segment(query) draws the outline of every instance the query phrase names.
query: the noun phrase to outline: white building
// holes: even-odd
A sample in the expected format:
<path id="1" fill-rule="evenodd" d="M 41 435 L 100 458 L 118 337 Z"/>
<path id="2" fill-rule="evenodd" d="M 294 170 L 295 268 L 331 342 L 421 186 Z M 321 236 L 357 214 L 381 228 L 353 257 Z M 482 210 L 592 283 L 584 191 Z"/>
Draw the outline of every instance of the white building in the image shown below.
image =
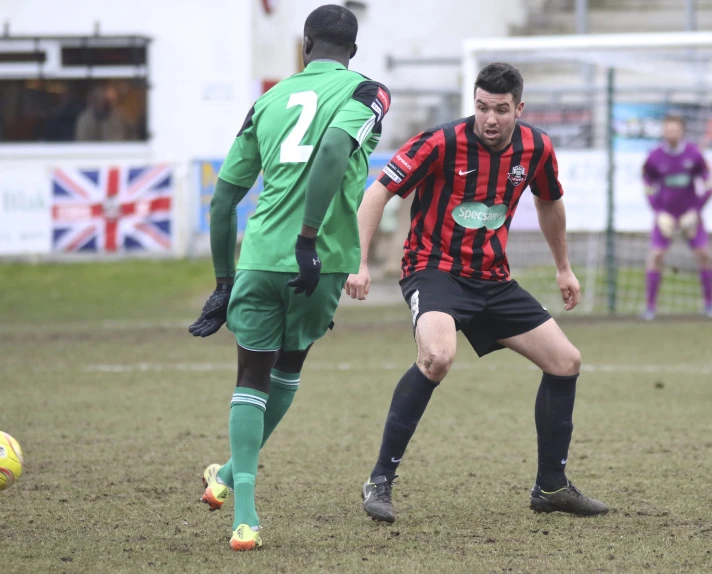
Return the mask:
<path id="1" fill-rule="evenodd" d="M 184 253 L 194 227 L 197 197 L 191 166 L 194 159 L 222 159 L 264 81 L 278 81 L 298 71 L 303 24 L 308 13 L 323 2 L 315 0 L 203 0 L 124 0 L 120 2 L 104 0 L 0 0 L 0 51 L 6 54 L 0 61 L 0 254 L 46 253 L 52 247 L 48 174 L 53 166 L 76 167 L 169 163 L 175 167 L 173 246 Z M 496 3 L 459 0 L 368 0 L 345 3 L 353 7 L 360 21 L 358 53 L 351 67 L 390 86 L 394 96 L 391 111 L 385 122 L 383 148 L 392 147 L 429 121 L 442 102 L 440 97 L 413 99 L 402 95 L 406 89 L 457 90 L 462 40 L 467 37 L 505 35 L 511 24 L 521 24 L 524 0 L 502 0 Z M 79 118 L 96 91 L 107 89 L 103 97 L 117 105 L 130 141 L 77 142 Z M 440 57 L 452 59 L 453 65 L 388 67 L 388 57 L 399 59 Z M 135 54 L 148 41 L 145 57 Z M 278 6 L 269 14 L 267 6 Z"/>

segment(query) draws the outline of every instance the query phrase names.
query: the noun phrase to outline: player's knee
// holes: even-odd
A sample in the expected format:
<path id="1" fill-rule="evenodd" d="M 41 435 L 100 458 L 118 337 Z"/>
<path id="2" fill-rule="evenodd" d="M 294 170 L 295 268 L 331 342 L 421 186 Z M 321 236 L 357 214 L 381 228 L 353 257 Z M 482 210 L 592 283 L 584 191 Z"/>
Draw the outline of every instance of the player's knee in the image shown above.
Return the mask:
<path id="1" fill-rule="evenodd" d="M 655 270 L 661 270 L 664 260 L 664 252 L 654 252 L 650 258 L 650 266 Z"/>
<path id="2" fill-rule="evenodd" d="M 436 347 L 419 353 L 418 362 L 419 366 L 423 372 L 430 380 L 438 382 L 442 381 L 449 371 L 455 357 L 455 350 L 447 347 Z"/>
<path id="3" fill-rule="evenodd" d="M 571 366 L 571 374 L 579 374 L 581 369 L 582 363 L 582 357 L 580 352 L 577 348 L 572 346 L 571 359 L 570 368 Z"/>
<path id="4" fill-rule="evenodd" d="M 695 256 L 698 266 L 706 268 L 709 267 L 711 260 L 709 252 L 706 250 L 701 249 L 699 250 L 695 250 Z"/>
<path id="5" fill-rule="evenodd" d="M 582 360 L 580 351 L 574 345 L 569 345 L 566 349 L 561 351 L 557 356 L 556 363 L 550 374 L 558 376 L 569 376 L 578 374 L 581 368 Z"/>
<path id="6" fill-rule="evenodd" d="M 280 353 L 274 365 L 274 368 L 285 373 L 289 373 L 293 374 L 300 373 L 302 369 L 311 345 L 304 351 L 284 351 Z"/>
<path id="7" fill-rule="evenodd" d="M 276 353 L 272 352 L 265 352 L 263 353 L 243 350 L 240 346 L 238 353 L 238 369 L 236 387 L 248 387 L 265 393 L 269 393 L 270 385 L 270 376 L 271 370 L 276 358 Z"/>

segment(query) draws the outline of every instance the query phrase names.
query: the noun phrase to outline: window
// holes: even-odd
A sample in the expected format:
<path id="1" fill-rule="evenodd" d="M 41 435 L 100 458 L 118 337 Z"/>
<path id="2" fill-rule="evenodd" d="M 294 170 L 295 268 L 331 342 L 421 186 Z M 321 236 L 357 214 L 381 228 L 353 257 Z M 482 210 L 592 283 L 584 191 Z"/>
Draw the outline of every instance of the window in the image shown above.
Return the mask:
<path id="1" fill-rule="evenodd" d="M 0 51 L 0 63 L 24 63 L 33 62 L 44 63 L 46 60 L 46 53 L 42 51 L 20 51 L 16 52 L 10 51 Z"/>
<path id="2" fill-rule="evenodd" d="M 62 66 L 119 66 L 146 65 L 146 46 L 137 46 L 135 47 L 63 47 L 61 51 Z"/>
<path id="3" fill-rule="evenodd" d="M 147 124 L 148 108 L 148 39 L 135 36 L 106 38 L 94 37 L 54 37 L 24 38 L 0 37 L 0 144 L 36 142 L 139 142 L 148 140 Z"/>
<path id="4" fill-rule="evenodd" d="M 0 80 L 0 142 L 59 142 L 82 141 L 143 141 L 147 140 L 146 119 L 146 85 L 144 80 L 110 79 L 15 80 Z"/>

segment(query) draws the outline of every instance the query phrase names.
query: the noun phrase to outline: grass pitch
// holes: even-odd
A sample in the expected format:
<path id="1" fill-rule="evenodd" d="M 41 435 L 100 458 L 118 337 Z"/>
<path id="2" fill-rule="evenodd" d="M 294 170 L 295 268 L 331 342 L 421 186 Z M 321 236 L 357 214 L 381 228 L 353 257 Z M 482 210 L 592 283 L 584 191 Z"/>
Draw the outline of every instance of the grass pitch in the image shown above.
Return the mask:
<path id="1" fill-rule="evenodd" d="M 204 341 L 191 338 L 186 329 L 210 288 L 209 263 L 131 263 L 0 268 L 0 429 L 15 435 L 26 453 L 25 473 L 20 482 L 0 495 L 0 572 L 395 572 L 712 572 L 712 361 L 709 350 L 711 327 L 704 322 L 563 321 L 564 330 L 583 353 L 584 369 L 579 384 L 569 475 L 584 492 L 603 499 L 613 508 L 608 516 L 585 519 L 561 515 L 534 515 L 527 507 L 536 461 L 533 403 L 540 375 L 522 359 L 504 350 L 479 361 L 463 340 L 452 372 L 436 393 L 403 461 L 394 494 L 398 520 L 392 527 L 372 523 L 360 509 L 360 488 L 375 460 L 393 386 L 415 358 L 407 307 L 346 306 L 337 314 L 336 329 L 313 348 L 293 407 L 262 452 L 257 494 L 266 549 L 241 555 L 228 550 L 232 508 L 211 513 L 197 501 L 201 492 L 199 477 L 205 465 L 228 458 L 227 420 L 235 373 L 234 339 L 225 331 Z"/>

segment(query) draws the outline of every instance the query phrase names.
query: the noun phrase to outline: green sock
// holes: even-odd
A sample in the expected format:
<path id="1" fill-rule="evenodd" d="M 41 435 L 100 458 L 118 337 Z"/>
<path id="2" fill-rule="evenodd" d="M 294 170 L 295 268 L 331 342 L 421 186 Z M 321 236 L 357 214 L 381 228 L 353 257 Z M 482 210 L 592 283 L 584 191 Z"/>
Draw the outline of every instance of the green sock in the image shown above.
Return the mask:
<path id="1" fill-rule="evenodd" d="M 271 382 L 270 393 L 264 420 L 264 432 L 262 444 L 263 447 L 272 433 L 278 425 L 292 404 L 295 394 L 298 389 L 300 381 L 300 373 L 286 373 L 272 368 L 271 375 Z"/>
<path id="2" fill-rule="evenodd" d="M 264 418 L 264 429 L 262 443 L 262 447 L 278 425 L 292 404 L 295 394 L 298 389 L 300 380 L 300 373 L 286 373 L 272 368 L 271 375 L 271 387 Z M 217 474 L 220 482 L 234 489 L 232 458 L 221 467 Z"/>
<path id="3" fill-rule="evenodd" d="M 232 399 L 230 417 L 230 440 L 234 486 L 234 514 L 233 531 L 241 524 L 246 524 L 251 527 L 259 526 L 259 521 L 255 507 L 254 493 L 259 453 L 262 442 L 264 427 L 264 416 L 268 397 L 266 393 L 243 387 L 237 387 Z"/>
<path id="4" fill-rule="evenodd" d="M 226 485 L 232 489 L 234 488 L 234 484 L 232 466 L 232 458 L 230 458 L 219 470 L 217 473 L 217 477 L 221 483 Z"/>

